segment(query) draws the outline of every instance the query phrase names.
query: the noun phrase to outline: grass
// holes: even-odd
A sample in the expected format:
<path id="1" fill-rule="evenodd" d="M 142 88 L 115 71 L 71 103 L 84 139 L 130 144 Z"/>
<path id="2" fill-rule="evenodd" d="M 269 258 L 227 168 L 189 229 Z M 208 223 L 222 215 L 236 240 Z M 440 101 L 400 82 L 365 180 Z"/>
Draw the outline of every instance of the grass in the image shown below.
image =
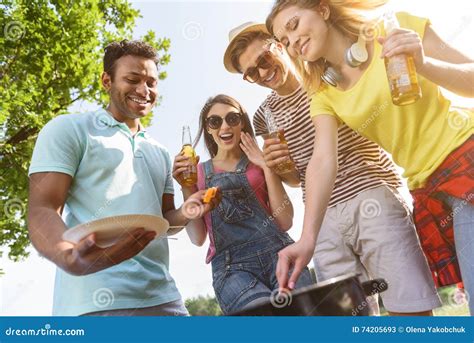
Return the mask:
<path id="1" fill-rule="evenodd" d="M 470 314 L 468 306 L 466 297 L 462 294 L 460 294 L 456 286 L 446 286 L 448 287 L 439 288 L 438 291 L 442 302 L 442 306 L 433 310 L 434 316 L 469 316 Z M 389 315 L 385 309 L 381 303 L 380 306 L 380 314 L 383 316 Z"/>
<path id="2" fill-rule="evenodd" d="M 443 306 L 434 310 L 434 315 L 439 316 L 469 316 L 469 310 L 466 297 L 461 294 L 459 294 L 456 286 L 449 286 L 438 289 L 443 305 Z"/>

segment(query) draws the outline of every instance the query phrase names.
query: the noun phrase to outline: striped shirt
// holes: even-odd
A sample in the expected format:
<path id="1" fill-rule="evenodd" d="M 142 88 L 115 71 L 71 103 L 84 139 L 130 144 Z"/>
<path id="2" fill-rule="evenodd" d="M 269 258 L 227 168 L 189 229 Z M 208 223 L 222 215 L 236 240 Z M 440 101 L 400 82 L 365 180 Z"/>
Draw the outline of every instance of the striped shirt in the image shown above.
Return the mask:
<path id="1" fill-rule="evenodd" d="M 395 166 L 385 151 L 376 144 L 363 137 L 342 123 L 338 130 L 338 171 L 332 195 L 328 207 L 332 207 L 339 203 L 347 201 L 366 190 L 384 185 L 394 188 L 402 187 L 402 183 Z M 305 91 L 300 87 L 290 95 L 282 96 L 273 91 L 257 110 L 253 118 L 253 124 L 257 135 L 267 134 L 268 130 L 265 121 L 265 111 L 270 111 L 274 117 L 279 127 L 284 129 L 285 135 L 291 156 L 295 163 L 300 176 L 304 202 L 305 198 L 305 191 L 306 169 L 312 154 L 315 134 L 315 129 L 310 116 L 309 100 Z"/>

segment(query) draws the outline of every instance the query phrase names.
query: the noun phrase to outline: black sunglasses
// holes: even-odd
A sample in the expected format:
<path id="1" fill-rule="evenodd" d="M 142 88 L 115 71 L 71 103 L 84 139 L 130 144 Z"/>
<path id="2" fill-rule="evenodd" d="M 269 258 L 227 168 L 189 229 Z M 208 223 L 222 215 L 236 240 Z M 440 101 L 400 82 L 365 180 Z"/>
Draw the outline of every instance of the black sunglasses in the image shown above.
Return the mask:
<path id="1" fill-rule="evenodd" d="M 263 69 L 266 70 L 274 66 L 275 64 L 275 60 L 274 60 L 272 52 L 268 51 L 264 51 L 259 57 L 256 63 L 256 66 L 248 68 L 244 74 L 243 75 L 243 79 L 251 83 L 255 83 L 259 81 L 261 76 L 260 75 L 259 69 Z"/>
<path id="2" fill-rule="evenodd" d="M 240 124 L 241 122 L 241 113 L 235 112 L 230 112 L 226 114 L 225 119 L 220 116 L 216 115 L 212 115 L 206 118 L 206 123 L 209 128 L 214 129 L 219 129 L 222 125 L 223 121 L 225 120 L 228 125 L 232 127 L 234 127 Z"/>

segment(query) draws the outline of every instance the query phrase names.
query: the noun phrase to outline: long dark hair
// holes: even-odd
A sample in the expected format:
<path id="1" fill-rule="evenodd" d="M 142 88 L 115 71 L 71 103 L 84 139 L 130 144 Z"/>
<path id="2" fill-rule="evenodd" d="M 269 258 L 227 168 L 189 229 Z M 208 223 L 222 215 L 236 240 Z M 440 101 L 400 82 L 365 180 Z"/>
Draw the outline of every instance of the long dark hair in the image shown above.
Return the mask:
<path id="1" fill-rule="evenodd" d="M 201 109 L 199 121 L 200 123 L 198 133 L 194 142 L 194 146 L 196 146 L 202 136 L 204 136 L 204 141 L 208 152 L 212 158 L 217 155 L 218 147 L 212 136 L 207 132 L 206 121 L 207 116 L 211 108 L 216 104 L 223 104 L 231 106 L 237 109 L 240 114 L 242 115 L 242 119 L 244 124 L 242 131 L 250 134 L 254 139 L 255 137 L 254 132 L 248 115 L 245 109 L 241 106 L 239 102 L 233 98 L 227 95 L 220 94 L 215 96 L 208 99 L 202 109 Z"/>

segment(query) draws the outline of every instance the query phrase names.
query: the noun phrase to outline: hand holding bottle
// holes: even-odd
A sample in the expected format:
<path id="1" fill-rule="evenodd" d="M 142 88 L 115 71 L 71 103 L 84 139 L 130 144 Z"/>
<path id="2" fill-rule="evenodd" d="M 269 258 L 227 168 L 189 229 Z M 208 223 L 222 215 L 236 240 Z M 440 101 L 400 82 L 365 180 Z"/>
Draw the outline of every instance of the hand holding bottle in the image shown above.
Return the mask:
<path id="1" fill-rule="evenodd" d="M 400 28 L 395 28 L 385 37 L 378 37 L 378 42 L 384 46 L 380 58 L 389 58 L 397 55 L 404 54 L 412 56 L 417 69 L 421 69 L 423 67 L 425 58 L 422 41 L 418 33 L 411 30 Z"/>
<path id="2" fill-rule="evenodd" d="M 192 188 L 196 184 L 190 185 L 188 184 L 183 176 L 183 173 L 188 173 L 189 169 L 194 167 L 199 161 L 199 156 L 195 156 L 195 160 L 180 153 L 175 156 L 172 173 L 173 177 L 183 188 L 188 187 Z"/>
<path id="3" fill-rule="evenodd" d="M 418 82 L 415 63 L 419 63 L 423 64 L 424 56 L 421 40 L 416 32 L 400 28 L 397 18 L 393 12 L 388 12 L 384 14 L 384 26 L 387 37 L 377 39 L 383 45 L 382 56 L 385 60 L 385 64 L 392 100 L 394 104 L 400 106 L 412 104 L 421 98 L 422 94 Z M 416 56 L 417 62 L 414 61 Z"/>
<path id="4" fill-rule="evenodd" d="M 199 159 L 192 145 L 191 135 L 189 126 L 183 126 L 182 141 L 182 149 L 178 156 L 175 157 L 173 169 L 173 176 L 179 184 L 183 187 L 191 187 L 195 185 L 197 181 L 197 164 Z"/>
<path id="5" fill-rule="evenodd" d="M 272 139 L 275 144 L 278 139 L 280 149 L 278 150 L 282 150 L 281 147 L 286 147 L 286 150 L 288 150 L 288 154 L 286 158 L 280 154 L 277 156 L 273 156 L 274 160 L 276 157 L 280 158 L 273 165 L 272 171 L 273 170 L 279 175 L 283 175 L 291 172 L 295 170 L 295 165 L 292 159 L 288 149 L 288 144 L 285 138 L 284 134 L 284 130 L 279 128 L 277 123 L 275 119 L 269 110 L 266 110 L 264 114 L 265 116 L 265 120 L 268 130 L 268 134 L 264 134 L 263 137 L 266 142 L 270 142 Z M 266 161 L 266 154 L 264 154 Z"/>

